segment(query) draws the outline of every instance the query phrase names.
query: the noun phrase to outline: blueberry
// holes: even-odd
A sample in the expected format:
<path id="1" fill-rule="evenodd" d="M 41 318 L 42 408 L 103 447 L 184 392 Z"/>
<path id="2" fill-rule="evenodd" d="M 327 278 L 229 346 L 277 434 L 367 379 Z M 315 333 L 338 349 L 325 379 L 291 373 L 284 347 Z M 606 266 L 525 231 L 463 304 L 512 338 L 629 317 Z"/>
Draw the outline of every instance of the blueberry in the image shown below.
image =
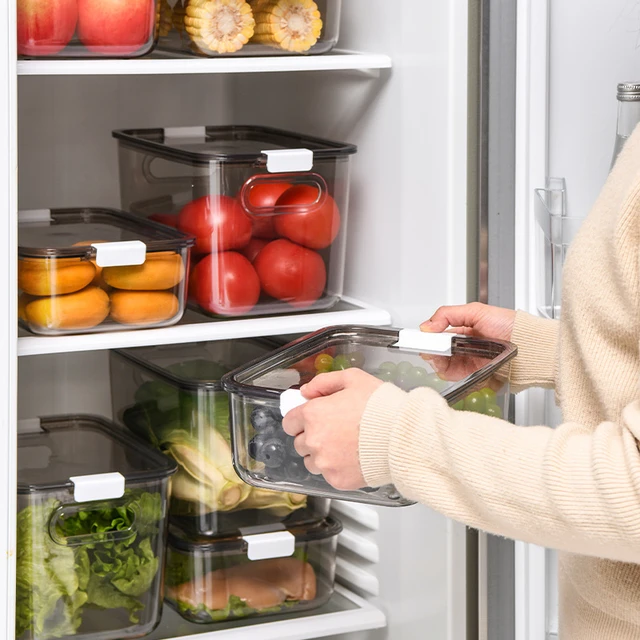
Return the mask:
<path id="1" fill-rule="evenodd" d="M 287 456 L 284 442 L 282 440 L 275 438 L 269 438 L 263 442 L 262 446 L 259 448 L 257 460 L 264 463 L 267 468 L 276 468 L 283 464 Z"/>
<path id="2" fill-rule="evenodd" d="M 259 460 L 260 452 L 264 444 L 267 439 L 263 434 L 258 434 L 249 441 L 248 448 L 248 453 L 250 457 L 255 460 Z"/>
<path id="3" fill-rule="evenodd" d="M 287 480 L 294 482 L 298 482 L 302 483 L 308 479 L 310 474 L 304 464 L 302 458 L 298 457 L 298 459 L 291 459 L 286 463 L 284 474 Z"/>
<path id="4" fill-rule="evenodd" d="M 256 432 L 260 432 L 269 429 L 274 429 L 274 430 L 280 426 L 283 419 L 279 409 L 261 406 L 254 409 L 251 414 L 251 423 Z"/>

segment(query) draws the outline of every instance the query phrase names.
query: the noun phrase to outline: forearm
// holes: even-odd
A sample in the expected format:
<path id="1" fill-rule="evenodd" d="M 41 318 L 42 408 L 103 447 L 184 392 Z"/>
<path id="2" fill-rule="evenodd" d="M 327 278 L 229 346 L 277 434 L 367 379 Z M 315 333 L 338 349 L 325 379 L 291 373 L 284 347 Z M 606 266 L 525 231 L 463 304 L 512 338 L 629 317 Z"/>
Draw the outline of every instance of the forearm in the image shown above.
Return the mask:
<path id="1" fill-rule="evenodd" d="M 407 394 L 389 385 L 384 385 L 371 398 L 361 424 L 360 461 L 366 481 L 373 486 L 393 482 L 403 494 L 469 526 L 504 536 L 576 553 L 606 557 L 619 561 L 640 562 L 640 461 L 636 441 L 640 431 L 640 408 L 636 403 L 626 408 L 622 424 L 604 423 L 592 431 L 578 424 L 565 424 L 554 430 L 544 427 L 516 427 L 504 421 L 478 414 L 454 411 L 433 391 L 423 388 Z"/>

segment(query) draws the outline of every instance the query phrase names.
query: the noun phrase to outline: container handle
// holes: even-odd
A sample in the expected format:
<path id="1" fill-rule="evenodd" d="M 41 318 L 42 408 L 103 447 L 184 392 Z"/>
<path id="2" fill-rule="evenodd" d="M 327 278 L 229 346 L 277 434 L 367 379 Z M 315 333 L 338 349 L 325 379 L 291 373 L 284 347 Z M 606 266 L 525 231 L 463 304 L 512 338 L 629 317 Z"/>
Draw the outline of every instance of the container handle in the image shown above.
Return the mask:
<path id="1" fill-rule="evenodd" d="M 249 527 L 240 529 L 241 536 L 247 545 L 247 555 L 250 561 L 287 557 L 292 556 L 295 550 L 295 536 L 287 530 L 281 525 L 274 525 L 271 531 L 265 532 L 265 527 Z"/>
<path id="2" fill-rule="evenodd" d="M 74 500 L 77 502 L 89 502 L 121 498 L 124 494 L 125 488 L 125 479 L 123 475 L 117 472 L 112 473 L 94 474 L 90 475 L 69 477 L 74 486 Z"/>
<path id="3" fill-rule="evenodd" d="M 264 150 L 260 152 L 266 156 L 266 168 L 269 173 L 284 173 L 307 172 L 313 168 L 313 161 L 314 159 L 312 150 L 301 148 L 303 149 L 286 149 Z"/>
<path id="4" fill-rule="evenodd" d="M 100 243 L 93 243 L 91 246 L 95 249 L 96 257 L 96 264 L 101 267 L 131 266 L 144 264 L 146 257 L 146 247 L 145 243 L 139 240 L 133 240 L 131 241 L 124 241 Z"/>
<path id="5" fill-rule="evenodd" d="M 304 405 L 307 401 L 301 393 L 299 389 L 295 389 L 291 388 L 281 393 L 279 401 L 280 401 L 280 411 L 282 416 L 285 417 L 289 412 L 298 407 Z"/>
<path id="6" fill-rule="evenodd" d="M 419 351 L 425 353 L 432 353 L 444 356 L 451 356 L 453 339 L 462 336 L 452 333 L 429 333 L 414 329 L 401 329 L 398 335 L 398 341 L 390 346 L 402 349 Z"/>
<path id="7" fill-rule="evenodd" d="M 243 184 L 239 195 L 241 205 L 248 214 L 254 216 L 268 216 L 300 212 L 311 213 L 324 206 L 328 195 L 328 187 L 324 178 L 317 173 L 275 174 L 260 174 L 252 176 Z M 317 195 L 315 201 L 303 205 L 299 204 L 262 207 L 254 206 L 250 200 L 251 191 L 260 185 L 267 185 L 284 182 L 293 186 L 304 185 L 311 186 L 317 190 Z"/>

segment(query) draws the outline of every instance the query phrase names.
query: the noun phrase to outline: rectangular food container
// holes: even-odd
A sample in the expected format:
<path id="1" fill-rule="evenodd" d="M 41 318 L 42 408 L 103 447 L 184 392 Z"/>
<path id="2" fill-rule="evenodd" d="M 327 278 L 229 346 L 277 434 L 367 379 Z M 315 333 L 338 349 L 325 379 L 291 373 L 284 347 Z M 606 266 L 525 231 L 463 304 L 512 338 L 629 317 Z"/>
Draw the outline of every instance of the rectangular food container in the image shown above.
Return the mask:
<path id="1" fill-rule="evenodd" d="M 109 421 L 96 416 L 67 415 L 41 418 L 24 425 L 18 437 L 18 465 L 16 585 L 16 639 L 21 640 L 45 640 L 64 637 L 80 640 L 111 640 L 139 637 L 151 632 L 160 620 L 163 588 L 163 566 L 165 550 L 167 489 L 170 476 L 176 469 L 175 462 L 149 448 Z"/>
<path id="2" fill-rule="evenodd" d="M 247 530 L 240 536 L 217 540 L 192 540 L 181 531 L 172 527 L 169 536 L 166 561 L 165 600 L 188 621 L 203 624 L 286 613 L 295 613 L 320 607 L 330 599 L 334 589 L 337 542 L 342 526 L 337 519 L 328 518 L 318 523 L 256 532 L 252 529 Z"/>
<path id="3" fill-rule="evenodd" d="M 308 382 L 319 373 L 356 367 L 394 384 L 407 391 L 423 386 L 435 389 L 456 409 L 474 411 L 500 417 L 505 416 L 508 408 L 509 388 L 506 372 L 500 370 L 517 352 L 511 343 L 445 334 L 427 334 L 419 331 L 355 326 L 340 326 L 317 331 L 223 376 L 223 385 L 231 397 L 232 442 L 235 467 L 241 478 L 253 486 L 388 506 L 404 506 L 410 503 L 391 485 L 354 491 L 340 491 L 333 488 L 321 476 L 308 473 L 302 459 L 294 449 L 293 439 L 282 431 L 282 416 L 289 406 L 301 400 L 297 387 Z"/>
<path id="4" fill-rule="evenodd" d="M 266 355 L 282 344 L 263 338 L 137 348 L 111 352 L 110 359 L 113 417 L 140 437 L 175 460 L 179 469 L 172 481 L 170 511 L 171 520 L 191 535 L 204 536 L 237 535 L 240 528 L 281 523 L 288 525 L 321 520 L 328 515 L 329 501 L 324 499 L 254 487 L 243 482 L 234 470 L 230 443 L 229 398 L 220 381 L 223 374 L 247 362 Z"/>
<path id="5" fill-rule="evenodd" d="M 188 54 L 207 57 L 232 56 L 276 56 L 326 53 L 336 46 L 339 35 L 341 0 L 212 0 L 161 0 L 160 11 L 158 50 L 176 54 Z"/>
<path id="6" fill-rule="evenodd" d="M 112 132 L 119 145 L 120 184 L 122 207 L 138 215 L 154 219 L 196 237 L 193 266 L 190 276 L 190 302 L 203 313 L 215 316 L 252 316 L 329 309 L 340 299 L 343 290 L 350 156 L 357 152 L 355 146 L 264 127 L 246 126 L 203 127 L 121 130 Z"/>
<path id="7" fill-rule="evenodd" d="M 35 334 L 58 335 L 168 326 L 180 321 L 186 304 L 189 251 L 194 242 L 192 238 L 174 229 L 116 210 L 96 208 L 20 210 L 18 261 L 19 315 L 21 325 Z"/>
<path id="8" fill-rule="evenodd" d="M 21 58 L 133 58 L 142 56 L 152 51 L 156 45 L 160 21 L 160 0 L 131 0 L 124 2 L 117 0 L 59 0 L 48 2 L 32 2 L 28 0 L 17 0 L 17 51 Z"/>

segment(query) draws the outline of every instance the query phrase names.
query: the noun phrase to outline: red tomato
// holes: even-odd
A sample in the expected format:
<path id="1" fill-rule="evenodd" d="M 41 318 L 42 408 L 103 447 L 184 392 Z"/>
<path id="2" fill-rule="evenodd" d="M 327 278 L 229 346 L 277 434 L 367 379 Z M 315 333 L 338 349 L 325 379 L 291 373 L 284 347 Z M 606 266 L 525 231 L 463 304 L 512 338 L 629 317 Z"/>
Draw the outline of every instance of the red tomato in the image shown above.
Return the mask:
<path id="1" fill-rule="evenodd" d="M 260 296 L 260 283 L 257 273 L 247 258 L 236 252 L 231 251 L 212 254 L 205 257 L 196 265 L 191 274 L 189 290 L 196 303 L 206 311 L 222 315 L 240 315 L 248 313 L 256 304 Z"/>
<path id="2" fill-rule="evenodd" d="M 242 248 L 247 245 L 251 237 L 251 221 L 237 201 L 229 196 L 219 195 L 212 195 L 199 198 L 185 205 L 178 215 L 178 229 L 196 237 L 195 251 L 199 253 L 208 253 Z"/>
<path id="3" fill-rule="evenodd" d="M 264 181 L 260 181 L 248 189 L 246 197 L 248 203 L 253 210 L 268 209 L 273 209 L 279 197 L 292 186 L 288 182 Z M 274 216 L 256 215 L 251 212 L 252 230 L 253 237 L 260 238 L 272 239 L 277 237 L 274 227 Z"/>
<path id="4" fill-rule="evenodd" d="M 271 242 L 261 250 L 254 262 L 254 266 L 257 272 L 264 292 L 274 298 L 285 301 L 296 307 L 302 308 L 307 307 L 320 298 L 324 290 L 327 278 L 325 265 L 321 256 L 316 252 L 284 239 L 278 239 Z"/>
<path id="5" fill-rule="evenodd" d="M 151 220 L 177 229 L 178 219 L 178 214 L 167 214 L 157 213 L 149 216 L 150 221 Z"/>
<path id="6" fill-rule="evenodd" d="M 241 252 L 244 256 L 248 258 L 252 264 L 259 253 L 269 242 L 268 240 L 261 238 L 252 238 L 247 246 L 242 249 Z"/>
<path id="7" fill-rule="evenodd" d="M 278 234 L 306 247 L 314 249 L 322 249 L 328 247 L 335 239 L 339 231 L 341 221 L 339 211 L 334 199 L 327 194 L 325 201 L 321 206 L 312 205 L 318 198 L 318 189 L 309 185 L 302 184 L 291 187 L 279 198 L 276 204 L 277 207 L 294 207 L 294 213 L 282 213 L 277 216 L 274 223 L 275 229 Z"/>

